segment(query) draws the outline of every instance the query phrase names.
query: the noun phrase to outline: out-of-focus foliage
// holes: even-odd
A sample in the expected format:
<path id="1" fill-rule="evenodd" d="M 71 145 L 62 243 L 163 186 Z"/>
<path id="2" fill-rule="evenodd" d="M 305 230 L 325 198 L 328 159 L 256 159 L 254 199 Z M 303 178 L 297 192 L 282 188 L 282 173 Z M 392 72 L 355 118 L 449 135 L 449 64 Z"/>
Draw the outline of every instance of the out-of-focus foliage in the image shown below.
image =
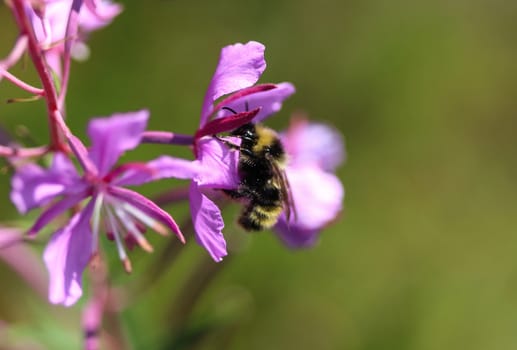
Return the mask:
<path id="1" fill-rule="evenodd" d="M 517 120 L 517 2 L 499 0 L 449 1 L 307 1 L 219 1 L 153 0 L 125 2 L 125 12 L 109 27 L 91 36 L 91 60 L 74 64 L 66 111 L 72 128 L 82 135 L 89 117 L 148 107 L 151 111 L 150 128 L 190 133 L 196 128 L 203 95 L 216 64 L 220 48 L 233 42 L 260 41 L 266 45 L 267 70 L 261 82 L 292 81 L 298 93 L 285 104 L 282 112 L 267 122 L 278 129 L 287 126 L 289 113 L 302 109 L 312 118 L 331 123 L 342 131 L 347 141 L 348 163 L 338 171 L 347 191 L 342 220 L 324 232 L 320 244 L 310 251 L 289 252 L 269 233 L 249 235 L 231 227 L 228 233 L 233 255 L 196 308 L 189 327 L 177 338 L 168 338 L 174 328 L 173 307 L 184 279 L 194 270 L 204 252 L 191 241 L 160 283 L 150 287 L 123 315 L 123 326 L 135 348 L 187 348 L 212 349 L 441 349 L 513 349 L 517 347 L 517 220 L 517 164 L 515 160 Z M 24 284 L 7 267 L 1 266 L 0 318 L 18 327 L 8 333 L 13 339 L 30 338 L 48 348 L 80 341 L 79 306 L 74 309 L 53 308 L 30 291 L 24 292 Z M 11 131 L 18 125 L 30 125 L 31 139 L 40 144 L 47 139 L 43 102 L 0 104 L 0 123 Z M 0 56 L 7 54 L 17 34 L 6 6 L 0 7 Z M 137 253 L 134 276 L 126 277 L 115 263 L 111 269 L 122 286 L 137 283 L 154 257 Z M 18 219 L 8 199 L 8 177 L 0 180 L 1 218 L 8 220 Z M 161 152 L 189 154 L 179 148 L 144 146 L 129 156 L 139 159 Z M 0 100 L 22 96 L 22 92 L 1 81 Z M 29 63 L 25 72 L 18 66 L 15 72 L 37 83 Z M 164 185 L 148 186 L 149 193 L 157 192 Z M 225 216 L 230 228 L 234 214 L 230 211 Z M 186 208 L 170 208 L 181 217 Z M 152 242 L 157 247 L 165 240 L 159 236 Z"/>

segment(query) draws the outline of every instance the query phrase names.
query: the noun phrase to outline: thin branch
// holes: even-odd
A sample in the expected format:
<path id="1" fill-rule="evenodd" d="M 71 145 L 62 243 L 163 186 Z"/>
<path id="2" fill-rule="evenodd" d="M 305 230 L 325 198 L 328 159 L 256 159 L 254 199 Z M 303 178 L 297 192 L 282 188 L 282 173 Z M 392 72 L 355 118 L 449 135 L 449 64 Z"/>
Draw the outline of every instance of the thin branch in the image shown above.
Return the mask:
<path id="1" fill-rule="evenodd" d="M 158 131 L 145 131 L 142 136 L 142 143 L 166 144 L 185 145 L 192 145 L 193 143 L 194 137 L 190 135 L 178 134 L 170 132 Z"/>
<path id="2" fill-rule="evenodd" d="M 162 207 L 168 205 L 189 200 L 189 187 L 183 187 L 181 188 L 174 188 L 166 192 L 164 192 L 154 197 L 153 200 L 156 204 Z"/>
<path id="3" fill-rule="evenodd" d="M 0 145 L 0 157 L 17 157 L 21 158 L 38 157 L 42 156 L 48 152 L 48 146 L 44 146 L 31 148 L 20 148 Z"/>
<path id="4" fill-rule="evenodd" d="M 0 71 L 7 70 L 19 61 L 23 54 L 27 48 L 27 44 L 28 40 L 26 35 L 21 35 L 17 40 L 13 48 L 9 54 L 4 60 L 0 61 Z M 0 82 L 2 77 L 0 75 Z"/>
<path id="5" fill-rule="evenodd" d="M 71 38 L 65 41 L 65 48 L 63 58 L 63 77 L 61 83 L 61 88 L 60 93 L 58 99 L 58 105 L 62 111 L 64 109 L 65 98 L 67 92 L 70 74 L 71 58 L 71 50 L 73 42 L 72 38 L 76 38 L 77 36 L 79 24 L 79 14 L 83 1 L 84 0 L 73 0 L 67 24 L 65 38 Z"/>
<path id="6" fill-rule="evenodd" d="M 12 74 L 10 73 L 6 70 L 5 71 L 1 65 L 0 66 L 0 78 L 4 77 L 15 85 L 26 91 L 35 95 L 44 96 L 45 94 L 44 90 L 33 86 L 29 84 L 26 83 Z"/>
<path id="7" fill-rule="evenodd" d="M 55 120 L 60 114 L 58 110 L 58 102 L 56 90 L 52 77 L 47 66 L 47 64 L 34 32 L 32 26 L 25 10 L 25 2 L 22 0 L 11 0 L 14 15 L 17 20 L 22 35 L 26 36 L 28 41 L 28 50 L 34 65 L 42 83 L 46 101 L 49 123 L 51 144 L 49 148 L 53 150 L 68 151 L 61 139 L 59 120 Z"/>

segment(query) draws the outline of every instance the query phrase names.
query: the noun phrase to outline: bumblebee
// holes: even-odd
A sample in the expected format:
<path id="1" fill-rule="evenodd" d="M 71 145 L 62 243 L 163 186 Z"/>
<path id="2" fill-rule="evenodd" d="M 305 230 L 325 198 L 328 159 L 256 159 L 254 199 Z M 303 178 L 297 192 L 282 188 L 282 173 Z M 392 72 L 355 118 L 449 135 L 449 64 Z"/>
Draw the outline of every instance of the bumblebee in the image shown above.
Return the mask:
<path id="1" fill-rule="evenodd" d="M 293 202 L 290 194 L 289 185 L 284 169 L 287 161 L 287 157 L 280 139 L 275 131 L 260 124 L 247 123 L 232 131 L 230 135 L 241 139 L 241 146 L 231 145 L 239 151 L 238 171 L 240 179 L 240 186 L 235 190 L 224 190 L 227 194 L 236 199 L 244 199 L 246 203 L 239 217 L 238 222 L 243 228 L 249 231 L 258 231 L 268 229 L 275 225 L 284 209 L 289 222 Z"/>

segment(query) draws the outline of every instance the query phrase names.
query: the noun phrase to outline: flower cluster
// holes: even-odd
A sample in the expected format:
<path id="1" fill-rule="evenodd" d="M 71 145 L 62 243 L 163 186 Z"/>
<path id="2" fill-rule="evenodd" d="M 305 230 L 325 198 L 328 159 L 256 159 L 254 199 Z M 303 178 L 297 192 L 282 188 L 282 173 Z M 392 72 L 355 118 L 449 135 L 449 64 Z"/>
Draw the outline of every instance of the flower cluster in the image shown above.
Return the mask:
<path id="1" fill-rule="evenodd" d="M 199 126 L 191 135 L 178 135 L 168 131 L 146 131 L 150 114 L 148 110 L 114 114 L 105 118 L 94 118 L 89 122 L 87 132 L 91 143 L 87 147 L 68 127 L 63 117 L 71 57 L 84 57 L 88 33 L 109 24 L 121 11 L 121 5 L 99 0 L 45 0 L 35 1 L 11 0 L 11 7 L 20 28 L 20 36 L 10 55 L 0 63 L 0 75 L 37 97 L 45 99 L 51 139 L 50 145 L 36 148 L 14 148 L 10 146 L 0 146 L 0 154 L 8 159 L 23 158 L 25 162 L 17 163 L 12 179 L 11 201 L 22 215 L 35 208 L 42 211 L 25 235 L 33 237 L 60 218 L 60 223 L 47 244 L 43 257 L 50 277 L 49 298 L 52 303 L 72 305 L 82 296 L 82 273 L 92 260 L 101 259 L 100 242 L 104 235 L 114 243 L 119 257 L 126 271 L 132 271 L 127 249 L 135 245 L 150 253 L 153 249 L 145 235 L 148 228 L 163 235 L 173 232 L 181 242 L 185 243 L 184 235 L 172 215 L 137 191 L 138 185 L 166 178 L 188 180 L 188 200 L 195 240 L 217 261 L 221 261 L 227 253 L 221 202 L 233 197 L 223 194 L 239 191 L 243 183 L 241 168 L 242 159 L 241 138 L 231 133 L 243 125 L 261 123 L 281 110 L 283 101 L 296 91 L 291 83 L 256 84 L 266 67 L 263 44 L 252 41 L 222 48 L 219 62 L 205 95 L 201 110 Z M 335 220 L 342 208 L 344 189 L 334 172 L 345 156 L 343 141 L 339 133 L 328 125 L 312 123 L 295 117 L 287 130 L 278 136 L 287 157 L 284 174 L 294 215 L 287 215 L 286 207 L 272 228 L 283 243 L 292 248 L 311 246 L 316 242 L 322 229 Z M 118 160 L 123 153 L 133 150 L 143 143 L 164 143 L 186 145 L 193 150 L 192 160 L 164 155 L 152 160 L 119 164 Z M 42 83 L 42 88 L 31 86 L 7 72 L 25 52 L 30 54 Z M 36 162 L 43 155 L 51 158 L 51 165 L 45 168 Z M 246 205 L 246 197 L 238 199 L 239 205 Z"/>

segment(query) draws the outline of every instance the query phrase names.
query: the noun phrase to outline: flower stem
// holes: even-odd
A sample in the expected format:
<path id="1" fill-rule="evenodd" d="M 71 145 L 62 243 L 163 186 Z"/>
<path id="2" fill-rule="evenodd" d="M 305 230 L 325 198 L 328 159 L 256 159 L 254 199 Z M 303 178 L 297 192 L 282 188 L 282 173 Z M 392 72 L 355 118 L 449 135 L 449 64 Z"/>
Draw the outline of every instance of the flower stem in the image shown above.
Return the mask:
<path id="1" fill-rule="evenodd" d="M 189 187 L 183 187 L 181 188 L 174 188 L 166 192 L 160 194 L 154 197 L 153 200 L 155 203 L 161 207 L 172 204 L 189 200 Z"/>
<path id="2" fill-rule="evenodd" d="M 61 82 L 61 86 L 60 93 L 58 99 L 58 105 L 61 110 L 64 111 L 64 106 L 66 94 L 68 87 L 69 79 L 70 75 L 71 55 L 71 48 L 73 43 L 73 39 L 77 36 L 79 22 L 78 18 L 81 7 L 83 3 L 83 0 L 74 0 L 71 7 L 66 29 L 65 42 L 65 48 L 63 58 L 63 77 Z"/>
<path id="3" fill-rule="evenodd" d="M 13 48 L 9 54 L 4 60 L 0 61 L 0 70 L 6 70 L 18 62 L 18 61 L 26 50 L 28 40 L 26 35 L 21 35 L 17 40 Z M 1 76 L 0 79 L 1 81 Z"/>
<path id="4" fill-rule="evenodd" d="M 20 148 L 5 146 L 0 145 L 0 157 L 16 157 L 25 158 L 34 157 L 38 157 L 42 156 L 48 152 L 48 146 L 44 146 L 31 148 Z"/>
<path id="5" fill-rule="evenodd" d="M 51 143 L 49 147 L 52 150 L 67 152 L 68 149 L 61 138 L 60 129 L 60 123 L 56 118 L 61 116 L 58 109 L 58 102 L 56 90 L 52 77 L 47 66 L 47 64 L 32 28 L 30 21 L 25 10 L 25 1 L 21 0 L 11 0 L 12 8 L 22 36 L 26 36 L 28 41 L 28 50 L 33 63 L 43 85 L 44 95 L 46 101 Z"/>
<path id="6" fill-rule="evenodd" d="M 182 145 L 193 145 L 194 137 L 190 135 L 176 134 L 171 132 L 157 131 L 145 131 L 142 136 L 141 143 L 169 144 Z"/>
<path id="7" fill-rule="evenodd" d="M 90 277 L 91 281 L 92 295 L 90 299 L 83 310 L 82 317 L 82 326 L 84 337 L 83 350 L 96 350 L 100 349 L 101 337 L 102 335 L 105 341 L 106 349 L 119 350 L 130 348 L 120 322 L 120 312 L 124 307 L 123 302 L 124 298 L 122 293 L 110 285 L 108 267 L 104 258 L 98 255 L 90 262 Z M 105 328 L 102 329 L 104 319 Z"/>
<path id="8" fill-rule="evenodd" d="M 4 71 L 1 65 L 0 66 L 0 77 L 4 77 L 15 85 L 26 91 L 35 95 L 42 96 L 46 95 L 43 89 L 37 88 L 27 83 L 26 83 L 12 74 L 5 70 Z"/>

